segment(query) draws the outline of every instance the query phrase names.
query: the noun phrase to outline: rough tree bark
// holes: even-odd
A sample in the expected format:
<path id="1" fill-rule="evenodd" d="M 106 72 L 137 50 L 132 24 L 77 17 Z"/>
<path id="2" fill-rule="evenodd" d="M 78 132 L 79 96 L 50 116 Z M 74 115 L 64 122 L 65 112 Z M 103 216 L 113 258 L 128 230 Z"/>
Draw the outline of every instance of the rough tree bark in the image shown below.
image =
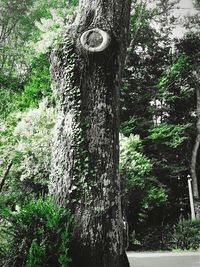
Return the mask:
<path id="1" fill-rule="evenodd" d="M 197 133 L 194 147 L 192 152 L 191 165 L 190 170 L 191 168 L 192 185 L 193 189 L 194 203 L 195 214 L 197 218 L 200 218 L 200 199 L 198 186 L 198 182 L 197 171 L 196 172 L 197 166 L 197 161 L 200 144 L 200 70 L 198 67 L 195 72 L 194 70 L 195 79 L 196 77 L 197 87 L 196 91 L 197 97 L 197 120 L 196 127 Z"/>
<path id="2" fill-rule="evenodd" d="M 127 46 L 129 18 L 130 14 L 130 0 L 80 0 L 78 13 L 74 25 L 66 34 L 62 43 L 57 50 L 52 53 L 52 71 L 55 91 L 57 96 L 58 110 L 58 117 L 52 166 L 52 192 L 57 203 L 69 208 L 73 214 L 72 239 L 71 247 L 73 267 L 80 267 L 84 266 L 93 267 L 125 267 L 129 266 L 124 248 L 123 225 L 121 205 L 121 196 L 120 179 L 118 170 L 119 160 L 119 142 L 118 138 L 119 124 L 119 90 Z"/>

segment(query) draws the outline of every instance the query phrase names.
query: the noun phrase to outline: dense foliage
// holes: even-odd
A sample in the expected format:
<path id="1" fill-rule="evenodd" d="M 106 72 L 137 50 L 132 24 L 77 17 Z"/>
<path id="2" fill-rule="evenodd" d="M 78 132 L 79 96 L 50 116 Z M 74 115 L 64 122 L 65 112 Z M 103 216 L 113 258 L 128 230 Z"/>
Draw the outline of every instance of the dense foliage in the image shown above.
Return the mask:
<path id="1" fill-rule="evenodd" d="M 39 266 L 43 267 L 50 266 L 58 266 L 67 267 L 70 260 L 68 246 L 69 248 L 69 229 L 71 221 L 70 215 L 63 209 L 55 205 L 48 199 L 44 201 L 41 198 L 37 200 L 31 200 L 26 203 L 16 207 L 16 211 L 12 211 L 9 209 L 2 206 L 1 217 L 3 221 L 1 224 L 0 247 L 0 262 L 2 267 L 17 266 L 23 267 L 24 266 L 28 267 Z"/>
<path id="2" fill-rule="evenodd" d="M 173 225 L 168 225 L 160 226 L 152 228 L 152 227 L 147 228 L 144 232 L 136 236 L 136 240 L 133 241 L 133 247 L 135 242 L 137 245 L 137 249 L 154 250 L 194 250 L 199 249 L 200 241 L 200 219 L 192 220 L 180 220 L 177 224 Z"/>

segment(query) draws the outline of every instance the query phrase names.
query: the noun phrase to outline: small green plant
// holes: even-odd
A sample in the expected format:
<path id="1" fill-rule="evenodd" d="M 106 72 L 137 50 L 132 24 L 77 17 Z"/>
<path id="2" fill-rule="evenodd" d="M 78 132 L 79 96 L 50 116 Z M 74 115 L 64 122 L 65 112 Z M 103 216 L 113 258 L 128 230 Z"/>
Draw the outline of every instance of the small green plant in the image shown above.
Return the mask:
<path id="1" fill-rule="evenodd" d="M 20 267 L 45 267 L 49 266 L 56 267 L 67 267 L 70 261 L 69 252 L 69 229 L 71 222 L 71 218 L 69 212 L 67 212 L 62 208 L 52 203 L 50 199 L 43 200 L 44 199 L 32 200 L 18 208 L 14 213 L 5 207 L 2 212 L 0 246 L 1 260 L 0 265 L 3 267 L 9 267 L 13 266 Z"/>

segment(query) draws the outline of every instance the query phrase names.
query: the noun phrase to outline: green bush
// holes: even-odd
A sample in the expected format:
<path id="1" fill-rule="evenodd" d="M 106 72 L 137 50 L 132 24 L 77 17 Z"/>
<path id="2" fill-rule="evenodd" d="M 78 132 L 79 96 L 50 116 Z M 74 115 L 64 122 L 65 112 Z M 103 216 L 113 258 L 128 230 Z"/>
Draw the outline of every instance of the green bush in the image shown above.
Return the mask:
<path id="1" fill-rule="evenodd" d="M 152 228 L 152 227 L 148 229 L 147 230 L 146 232 L 138 235 L 137 238 L 140 242 L 142 250 L 171 250 L 172 246 L 172 236 L 171 227 L 167 225 L 168 226 L 162 227 L 164 226 L 159 226 Z"/>
<path id="2" fill-rule="evenodd" d="M 176 249 L 180 249 L 184 250 L 195 249 L 193 250 L 200 248 L 200 219 L 195 219 L 197 220 L 185 220 L 181 221 L 174 227 L 173 232 L 173 248 Z"/>
<path id="3" fill-rule="evenodd" d="M 56 267 L 58 266 L 63 267 L 67 267 L 70 261 L 69 252 L 69 227 L 71 222 L 71 218 L 68 212 L 64 211 L 64 209 L 53 204 L 49 199 L 45 200 L 40 199 L 36 201 L 32 200 L 25 204 L 19 209 L 13 212 L 5 208 L 3 209 L 0 227 L 1 227 L 0 246 L 0 253 L 1 259 L 0 266 L 5 267 L 9 267 L 13 266 L 18 267 L 45 267 L 49 266 Z"/>
<path id="4" fill-rule="evenodd" d="M 184 250 L 196 250 L 200 248 L 200 219 L 195 220 L 183 220 L 174 225 L 159 226 L 152 228 L 152 227 L 146 230 L 148 231 L 138 234 L 136 237 L 140 242 L 142 250 L 175 250 L 179 249 Z"/>

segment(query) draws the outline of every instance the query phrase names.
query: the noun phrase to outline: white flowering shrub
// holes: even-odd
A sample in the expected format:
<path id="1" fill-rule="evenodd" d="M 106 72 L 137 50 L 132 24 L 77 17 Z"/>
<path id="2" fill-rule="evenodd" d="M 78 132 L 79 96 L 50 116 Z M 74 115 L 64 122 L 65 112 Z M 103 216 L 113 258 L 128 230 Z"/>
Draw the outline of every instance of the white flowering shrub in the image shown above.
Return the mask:
<path id="1" fill-rule="evenodd" d="M 47 107 L 45 101 L 39 104 L 39 109 L 30 109 L 25 113 L 21 112 L 17 114 L 17 119 L 19 120 L 13 134 L 17 141 L 15 145 L 15 150 L 22 155 L 22 160 L 18 170 L 21 172 L 20 180 L 22 181 L 26 179 L 34 179 L 35 182 L 46 183 L 49 175 L 50 167 L 51 153 L 52 133 L 52 129 L 54 125 L 56 115 L 53 107 Z"/>
<path id="2" fill-rule="evenodd" d="M 0 149 L 3 156 L 2 162 L 0 170 L 2 174 L 5 170 L 8 163 L 12 160 L 13 164 L 8 177 L 7 187 L 12 187 L 13 184 L 18 184 L 26 190 L 33 191 L 40 191 L 41 186 L 42 187 L 47 189 L 49 178 L 50 170 L 52 137 L 53 135 L 52 131 L 56 117 L 56 113 L 54 107 L 48 107 L 46 102 L 44 101 L 39 104 L 39 108 L 30 109 L 26 112 L 19 112 L 12 115 L 14 121 L 13 126 L 8 129 L 5 125 L 1 124 L 0 145 L 1 143 Z"/>
<path id="3" fill-rule="evenodd" d="M 35 21 L 35 25 L 38 30 L 39 34 L 39 38 L 37 38 L 37 41 L 33 40 L 32 40 L 26 44 L 31 50 L 35 51 L 36 55 L 40 54 L 44 54 L 48 52 L 49 52 L 52 47 L 55 47 L 60 43 L 61 39 L 69 26 L 68 26 L 71 22 L 73 20 L 74 14 L 74 6 L 67 6 L 67 4 L 65 8 L 59 8 L 55 9 L 51 8 L 50 11 L 51 17 L 49 18 L 41 18 L 40 21 Z"/>

